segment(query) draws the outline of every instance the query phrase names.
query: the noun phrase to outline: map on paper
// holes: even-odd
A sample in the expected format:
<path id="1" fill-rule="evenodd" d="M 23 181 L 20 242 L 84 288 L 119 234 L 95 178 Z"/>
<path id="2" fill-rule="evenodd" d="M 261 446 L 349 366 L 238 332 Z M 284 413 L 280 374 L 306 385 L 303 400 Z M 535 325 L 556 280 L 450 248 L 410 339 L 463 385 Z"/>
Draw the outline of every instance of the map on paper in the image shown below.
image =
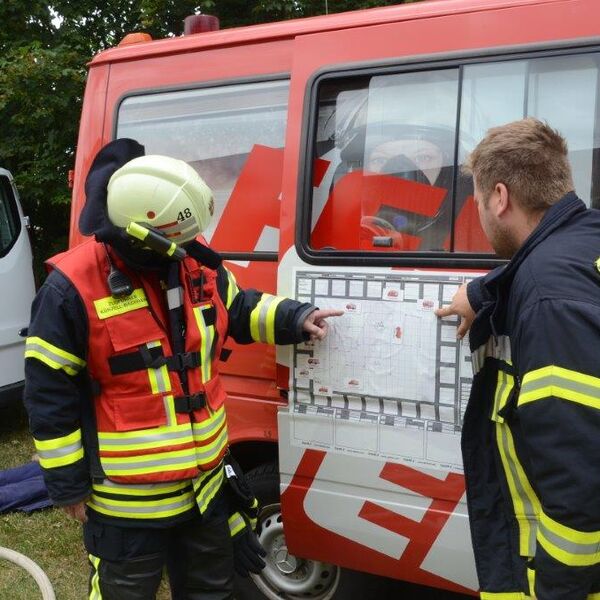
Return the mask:
<path id="1" fill-rule="evenodd" d="M 292 441 L 297 444 L 383 457 L 404 462 L 461 470 L 459 441 L 463 417 L 470 390 L 472 377 L 471 360 L 467 342 L 456 340 L 457 318 L 439 319 L 433 314 L 436 308 L 449 303 L 460 285 L 472 277 L 455 273 L 397 272 L 382 274 L 297 270 L 295 274 L 296 298 L 324 308 L 342 309 L 346 313 L 341 317 L 329 320 L 330 332 L 325 342 L 299 344 L 295 347 L 291 377 Z"/>

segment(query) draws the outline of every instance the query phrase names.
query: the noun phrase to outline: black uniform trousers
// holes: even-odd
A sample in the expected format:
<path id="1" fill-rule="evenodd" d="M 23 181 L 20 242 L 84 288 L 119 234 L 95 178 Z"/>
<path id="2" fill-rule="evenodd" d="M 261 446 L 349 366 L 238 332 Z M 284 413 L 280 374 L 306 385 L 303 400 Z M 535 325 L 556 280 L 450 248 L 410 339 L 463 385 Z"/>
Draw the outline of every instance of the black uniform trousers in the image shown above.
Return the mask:
<path id="1" fill-rule="evenodd" d="M 92 513 L 84 527 L 84 541 L 92 564 L 88 599 L 93 600 L 154 600 L 165 568 L 168 574 L 173 600 L 232 600 L 234 575 L 233 560 L 233 550 L 226 512 L 218 509 L 203 519 L 199 513 L 192 518 L 174 526 L 164 528 L 148 527 L 144 528 L 116 526 L 100 522 Z"/>

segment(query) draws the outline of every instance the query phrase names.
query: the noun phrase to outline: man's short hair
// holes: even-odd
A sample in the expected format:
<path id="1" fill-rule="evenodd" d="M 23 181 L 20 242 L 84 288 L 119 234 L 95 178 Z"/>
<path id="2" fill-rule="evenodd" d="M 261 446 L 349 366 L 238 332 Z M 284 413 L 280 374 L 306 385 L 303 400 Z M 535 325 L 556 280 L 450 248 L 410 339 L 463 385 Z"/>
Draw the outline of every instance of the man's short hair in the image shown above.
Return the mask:
<path id="1" fill-rule="evenodd" d="M 534 213 L 546 210 L 574 188 L 566 141 L 560 134 L 546 123 L 534 118 L 527 118 L 490 129 L 467 159 L 462 169 L 465 174 L 472 174 L 483 197 L 485 206 L 497 183 L 503 183 L 525 211 Z"/>

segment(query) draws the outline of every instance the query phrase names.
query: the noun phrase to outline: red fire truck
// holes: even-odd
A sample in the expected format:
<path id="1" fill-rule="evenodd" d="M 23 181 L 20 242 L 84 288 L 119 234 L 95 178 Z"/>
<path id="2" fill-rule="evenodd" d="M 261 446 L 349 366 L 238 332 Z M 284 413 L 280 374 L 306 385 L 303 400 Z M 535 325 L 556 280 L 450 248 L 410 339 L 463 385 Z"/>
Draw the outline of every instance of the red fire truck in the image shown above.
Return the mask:
<path id="1" fill-rule="evenodd" d="M 260 539 L 268 551 L 268 568 L 239 597 L 344 599 L 369 598 L 356 571 L 472 595 L 478 590 L 468 526 L 459 441 L 462 419 L 470 388 L 471 368 L 468 346 L 456 340 L 456 320 L 437 320 L 432 310 L 448 302 L 461 283 L 498 263 L 480 229 L 472 200 L 472 182 L 459 171 L 464 158 L 490 127 L 531 115 L 548 121 L 568 139 L 577 192 L 590 205 L 598 205 L 600 194 L 600 6 L 595 0 L 435 0 L 377 9 L 213 32 L 214 21 L 199 16 L 199 32 L 154 42 L 139 34 L 96 56 L 90 63 L 75 166 L 70 244 L 82 241 L 77 226 L 87 172 L 95 153 L 112 138 L 130 137 L 144 144 L 147 153 L 169 155 L 188 161 L 215 190 L 215 220 L 205 237 L 220 251 L 242 287 L 253 287 L 344 310 L 325 343 L 274 349 L 268 346 L 236 347 L 222 369 L 229 396 L 227 406 L 232 446 L 262 500 Z"/>

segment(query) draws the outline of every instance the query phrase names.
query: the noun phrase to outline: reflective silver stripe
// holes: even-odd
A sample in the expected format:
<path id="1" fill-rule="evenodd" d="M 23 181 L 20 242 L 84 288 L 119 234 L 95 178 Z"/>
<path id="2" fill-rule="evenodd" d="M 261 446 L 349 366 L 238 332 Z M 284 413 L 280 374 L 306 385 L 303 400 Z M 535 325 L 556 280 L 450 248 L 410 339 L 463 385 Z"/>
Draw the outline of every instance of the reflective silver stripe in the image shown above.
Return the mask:
<path id="1" fill-rule="evenodd" d="M 189 429 L 186 429 L 179 431 L 139 435 L 141 436 L 118 438 L 106 438 L 100 433 L 97 435 L 100 442 L 100 446 L 122 446 L 137 445 L 160 442 L 165 440 L 185 442 L 193 440 Z"/>
<path id="2" fill-rule="evenodd" d="M 228 435 L 227 428 L 225 427 L 217 438 L 211 443 L 209 448 L 203 447 L 196 447 L 196 456 L 199 464 L 203 464 L 205 462 L 210 462 L 214 456 L 219 454 L 219 453 L 227 443 Z"/>
<path id="3" fill-rule="evenodd" d="M 238 295 L 239 291 L 235 277 L 232 272 L 227 269 L 228 283 L 227 293 L 226 308 L 229 309 L 234 299 Z"/>
<path id="4" fill-rule="evenodd" d="M 132 514 L 148 514 L 165 512 L 193 505 L 192 499 L 189 495 L 181 499 L 165 504 L 151 504 L 147 506 L 137 506 L 118 504 L 112 504 L 104 499 L 94 496 L 92 504 L 105 509 L 108 511 L 117 511 Z"/>
<path id="5" fill-rule="evenodd" d="M 189 484 L 187 481 L 177 482 L 166 482 L 135 484 L 125 484 L 114 482 L 108 479 L 104 479 L 101 484 L 92 484 L 93 487 L 103 486 L 104 487 L 113 488 L 115 494 L 123 493 L 125 496 L 133 490 L 142 491 L 149 494 L 162 494 L 171 491 L 177 494 Z"/>
<path id="6" fill-rule="evenodd" d="M 521 396 L 542 388 L 551 386 L 568 390 L 579 393 L 584 395 L 598 398 L 599 402 L 598 408 L 600 408 L 600 389 L 596 386 L 590 385 L 553 374 L 533 380 L 528 380 L 524 378 L 523 384 L 521 388 Z"/>
<path id="7" fill-rule="evenodd" d="M 507 336 L 499 336 L 496 340 L 492 335 L 486 343 L 479 347 L 472 354 L 472 363 L 473 373 L 476 374 L 481 370 L 487 357 L 496 358 L 509 363 L 511 362 L 511 355 L 510 338 Z"/>
<path id="8" fill-rule="evenodd" d="M 26 342 L 26 347 L 25 356 L 29 358 L 37 358 L 52 368 L 59 369 L 61 368 L 71 375 L 75 375 L 84 368 L 86 364 L 83 360 L 79 359 L 73 355 L 73 360 L 63 355 L 68 353 L 57 348 L 56 351 L 51 349 L 52 344 L 46 343 L 43 340 L 33 341 L 40 338 L 28 338 Z"/>
<path id="9" fill-rule="evenodd" d="M 143 460 L 135 460 L 136 457 L 126 457 L 112 458 L 102 457 L 101 461 L 104 468 L 107 473 L 112 473 L 116 471 L 126 471 L 132 469 L 143 469 L 149 472 L 155 467 L 160 467 L 182 465 L 188 465 L 193 468 L 195 465 L 194 454 L 184 455 L 186 456 L 172 457 L 168 457 L 160 459 Z M 143 455 L 145 459 L 150 455 Z M 193 452 L 192 448 L 189 452 Z"/>
<path id="10" fill-rule="evenodd" d="M 167 426 L 173 426 L 177 425 L 177 420 L 176 415 L 174 409 L 174 403 L 172 395 L 168 395 L 163 397 L 163 404 L 165 409 L 165 413 L 167 418 Z"/>
<path id="11" fill-rule="evenodd" d="M 536 549 L 536 540 L 537 526 L 538 522 L 535 508 L 530 501 L 520 479 L 518 469 L 511 456 L 510 447 L 510 443 L 508 439 L 508 425 L 500 425 L 503 450 L 506 459 L 506 463 L 510 470 L 517 494 L 524 507 L 524 517 L 529 524 L 529 534 L 527 540 L 527 556 L 534 557 Z"/>
<path id="12" fill-rule="evenodd" d="M 600 548 L 598 543 L 591 543 L 587 544 L 583 543 L 578 543 L 568 540 L 563 537 L 559 536 L 553 532 L 541 521 L 539 524 L 540 532 L 548 541 L 561 550 L 571 555 L 579 555 L 583 556 L 596 554 L 600 552 Z"/>
<path id="13" fill-rule="evenodd" d="M 64 457 L 71 454 L 76 452 L 82 448 L 82 442 L 76 442 L 66 446 L 57 449 L 45 450 L 41 450 L 37 448 L 36 449 L 39 457 L 44 460 L 55 458 Z"/>
<path id="14" fill-rule="evenodd" d="M 493 413 L 492 411 L 491 419 L 500 423 L 504 423 L 504 418 L 499 414 L 504 408 L 509 398 L 514 386 L 514 377 L 503 370 L 498 370 L 498 382 L 494 398 Z"/>
<path id="15" fill-rule="evenodd" d="M 164 393 L 171 391 L 171 383 L 168 370 L 165 364 L 158 368 L 149 368 L 148 371 L 152 392 L 155 394 Z M 145 344 L 150 349 L 156 347 L 161 347 L 161 341 L 155 341 Z"/>
<path id="16" fill-rule="evenodd" d="M 157 389 L 158 393 L 165 393 L 171 391 L 170 381 L 168 378 L 168 372 L 164 366 L 153 370 L 157 385 Z"/>
<path id="17" fill-rule="evenodd" d="M 170 289 L 167 290 L 167 301 L 169 309 L 174 309 L 182 306 L 183 302 L 183 289 L 180 285 L 179 287 Z"/>
<path id="18" fill-rule="evenodd" d="M 196 308 L 197 322 L 200 331 L 201 343 L 200 355 L 201 357 L 201 366 L 202 382 L 205 383 L 211 379 L 212 355 L 212 347 L 214 339 L 214 325 L 208 326 L 206 323 L 204 316 L 204 310 Z"/>
<path id="19" fill-rule="evenodd" d="M 218 430 L 226 418 L 225 410 L 222 408 L 215 414 L 214 418 L 200 423 L 192 423 L 193 433 L 195 438 L 199 437 L 203 437 L 214 430 Z"/>
<path id="20" fill-rule="evenodd" d="M 268 296 L 261 305 L 259 314 L 258 319 L 258 326 L 260 341 L 262 342 L 266 342 L 268 338 L 267 335 L 267 313 L 270 306 L 274 301 L 279 301 L 279 298 L 276 296 Z"/>
<path id="21" fill-rule="evenodd" d="M 204 480 L 201 484 L 197 486 L 194 480 L 194 488 L 197 494 L 196 498 L 197 500 L 197 504 L 201 513 L 205 512 L 211 500 L 223 484 L 224 476 L 222 465 L 219 465 L 219 467 L 211 472 L 209 480 Z"/>
<path id="22" fill-rule="evenodd" d="M 247 526 L 242 516 L 238 513 L 235 513 L 229 517 L 228 522 L 230 530 L 230 536 L 234 537 Z"/>

